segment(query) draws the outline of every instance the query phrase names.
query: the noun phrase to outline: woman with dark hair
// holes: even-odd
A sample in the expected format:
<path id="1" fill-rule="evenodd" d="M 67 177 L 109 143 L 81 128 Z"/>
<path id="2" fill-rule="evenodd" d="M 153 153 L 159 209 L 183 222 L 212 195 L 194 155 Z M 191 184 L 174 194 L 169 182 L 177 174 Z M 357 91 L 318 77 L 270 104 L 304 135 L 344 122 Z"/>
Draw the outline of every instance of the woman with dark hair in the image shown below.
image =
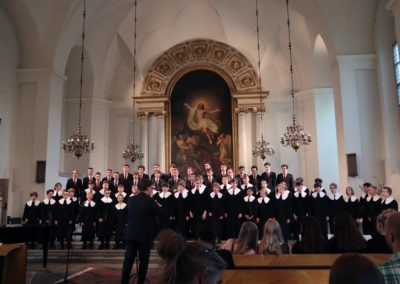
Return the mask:
<path id="1" fill-rule="evenodd" d="M 351 215 L 345 211 L 341 211 L 336 214 L 334 218 L 334 222 L 335 234 L 329 242 L 329 249 L 330 253 L 340 253 L 361 252 L 365 250 L 366 246 L 366 242 L 355 223 Z"/>
<path id="2" fill-rule="evenodd" d="M 315 254 L 322 253 L 326 252 L 326 243 L 323 237 L 319 222 L 315 217 L 311 216 L 307 216 L 302 218 L 301 225 L 301 238 L 295 244 L 292 249 L 292 254 Z"/>
<path id="3" fill-rule="evenodd" d="M 364 256 L 357 254 L 344 254 L 337 259 L 334 263 L 331 269 L 329 280 L 329 284 L 385 284 L 384 278 L 382 274 L 379 270 L 369 259 Z"/>
<path id="4" fill-rule="evenodd" d="M 242 225 L 237 239 L 230 239 L 225 242 L 223 249 L 230 250 L 233 254 L 248 255 L 253 255 L 258 253 L 258 229 L 256 223 L 249 221 L 245 221 Z"/>
<path id="5" fill-rule="evenodd" d="M 226 264 L 212 247 L 205 243 L 201 242 L 186 242 L 182 236 L 169 229 L 167 229 L 161 233 L 157 239 L 158 240 L 157 249 L 159 255 L 162 259 L 161 266 L 161 272 L 159 276 L 159 283 L 176 284 L 185 283 L 218 283 L 222 282 L 222 275 Z"/>

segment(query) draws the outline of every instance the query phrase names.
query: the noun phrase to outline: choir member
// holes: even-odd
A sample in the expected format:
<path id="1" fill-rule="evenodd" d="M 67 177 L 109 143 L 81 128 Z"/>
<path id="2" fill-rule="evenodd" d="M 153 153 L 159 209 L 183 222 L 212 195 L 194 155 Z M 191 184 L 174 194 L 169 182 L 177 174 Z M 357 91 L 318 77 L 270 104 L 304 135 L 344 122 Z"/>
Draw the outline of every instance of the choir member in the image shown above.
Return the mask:
<path id="1" fill-rule="evenodd" d="M 27 201 L 24 208 L 23 217 L 24 226 L 34 227 L 39 225 L 41 222 L 41 203 L 38 199 L 38 193 L 36 192 L 31 192 L 29 201 Z M 34 248 L 36 244 L 36 236 L 34 236 L 30 245 L 31 248 Z"/>
<path id="2" fill-rule="evenodd" d="M 89 181 L 91 181 L 95 182 L 94 171 L 92 167 L 89 167 L 87 171 L 87 176 L 83 178 L 82 185 L 82 189 L 86 189 L 88 186 Z"/>
<path id="3" fill-rule="evenodd" d="M 245 167 L 243 166 L 239 166 L 239 171 L 238 175 L 235 176 L 236 180 L 237 178 L 237 184 L 238 182 L 237 186 L 240 187 L 243 183 L 243 178 L 245 174 Z"/>
<path id="4" fill-rule="evenodd" d="M 257 206 L 256 199 L 254 195 L 254 191 L 253 187 L 248 187 L 246 190 L 246 196 L 243 197 L 242 202 L 242 214 L 244 221 L 249 221 L 256 222 L 257 212 Z"/>
<path id="5" fill-rule="evenodd" d="M 226 219 L 226 239 L 233 238 L 237 238 L 239 228 L 241 224 L 240 220 L 241 220 L 242 216 L 241 211 L 241 207 L 240 207 L 242 200 L 241 190 L 237 187 L 238 183 L 237 179 L 235 178 L 230 181 L 231 187 L 227 192 L 225 201 Z"/>
<path id="6" fill-rule="evenodd" d="M 119 185 L 121 184 L 123 185 L 122 181 L 121 183 L 119 177 L 120 175 L 118 171 L 114 173 L 112 183 L 110 184 L 109 182 L 109 187 L 112 192 L 116 192 Z M 124 186 L 124 190 L 125 192 L 125 188 Z"/>
<path id="7" fill-rule="evenodd" d="M 345 200 L 344 207 L 345 211 L 349 213 L 353 218 L 356 223 L 361 223 L 362 219 L 361 218 L 361 212 L 360 203 L 356 196 L 355 195 L 354 190 L 353 188 L 349 186 L 350 187 L 346 187 L 346 196 L 344 196 L 344 202 Z"/>
<path id="8" fill-rule="evenodd" d="M 271 164 L 268 162 L 267 161 L 264 165 L 265 171 L 266 172 L 262 173 L 261 178 L 267 182 L 267 187 L 275 192 L 276 182 L 276 173 L 272 171 L 271 170 Z"/>
<path id="9" fill-rule="evenodd" d="M 98 203 L 96 220 L 97 234 L 101 243 L 99 248 L 102 249 L 109 248 L 109 244 L 110 238 L 112 234 L 113 228 L 112 219 L 113 221 L 114 207 L 114 203 L 110 195 L 110 190 L 106 190 L 108 191 L 104 191 L 105 196 L 101 198 Z"/>
<path id="10" fill-rule="evenodd" d="M 260 185 L 260 190 L 262 189 L 264 190 L 267 197 L 271 199 L 274 199 L 275 197 L 275 192 L 269 188 L 268 187 L 267 181 L 265 180 L 261 180 Z"/>
<path id="11" fill-rule="evenodd" d="M 203 174 L 203 177 L 205 181 L 207 177 L 207 175 L 209 170 L 212 170 L 212 166 L 211 162 L 205 162 L 204 164 L 204 168 L 205 170 Z M 213 172 L 213 178 L 216 178 L 216 176 Z"/>
<path id="12" fill-rule="evenodd" d="M 175 210 L 174 214 L 175 220 L 175 231 L 181 234 L 186 238 L 188 237 L 188 223 L 190 216 L 190 207 L 189 209 L 190 203 L 189 192 L 185 187 L 186 183 L 181 180 L 177 186 L 177 190 L 174 194 L 174 206 Z"/>
<path id="13" fill-rule="evenodd" d="M 310 202 L 310 211 L 311 215 L 315 217 L 318 221 L 323 234 L 324 238 L 327 238 L 327 234 L 328 232 L 327 227 L 327 223 L 329 220 L 329 199 L 326 194 L 327 193 L 322 192 L 322 185 L 319 183 L 315 183 L 314 186 L 314 191 L 311 195 Z"/>
<path id="14" fill-rule="evenodd" d="M 301 185 L 301 190 L 302 192 L 306 192 L 308 196 L 311 194 L 310 188 L 309 190 L 305 185 L 304 187 L 304 179 L 301 177 L 297 177 L 295 181 L 295 186 L 297 182 L 300 182 L 302 186 Z"/>
<path id="15" fill-rule="evenodd" d="M 103 198 L 101 197 L 105 196 L 105 192 L 108 190 L 110 190 L 108 182 L 104 182 L 102 185 L 102 187 L 99 191 L 98 189 L 99 197 L 99 198 Z M 118 191 L 118 186 L 117 189 Z"/>
<path id="16" fill-rule="evenodd" d="M 61 183 L 57 182 L 54 186 L 54 195 L 53 197 L 56 201 L 57 203 L 61 198 L 62 200 L 63 192 Z"/>
<path id="17" fill-rule="evenodd" d="M 160 192 L 161 192 L 161 186 L 164 182 L 164 181 L 161 177 L 161 172 L 158 170 L 156 170 L 152 175 L 152 181 L 154 185 L 156 190 Z"/>
<path id="18" fill-rule="evenodd" d="M 81 196 L 81 201 L 82 203 L 86 201 L 87 195 L 89 193 L 93 194 L 93 198 L 94 202 L 97 202 L 102 196 L 99 195 L 101 194 L 93 189 L 94 185 L 94 182 L 92 181 L 91 180 L 88 184 L 88 188 L 82 191 Z"/>
<path id="19" fill-rule="evenodd" d="M 292 202 L 293 225 L 293 234 L 295 239 L 298 240 L 299 236 L 301 232 L 301 222 L 304 217 L 309 215 L 310 211 L 310 201 L 309 192 L 307 188 L 305 187 L 300 179 L 296 179 L 295 190 L 293 195 Z"/>
<path id="20" fill-rule="evenodd" d="M 106 168 L 105 175 L 102 179 L 102 181 L 107 181 L 108 183 L 112 183 L 113 179 L 112 169 L 108 168 L 107 170 Z"/>
<path id="21" fill-rule="evenodd" d="M 260 189 L 261 185 L 261 177 L 258 173 L 258 167 L 254 165 L 251 168 L 251 172 L 252 172 L 249 178 L 249 182 L 254 186 L 254 193 L 257 194 L 259 189 Z"/>
<path id="22" fill-rule="evenodd" d="M 345 203 L 342 195 L 337 189 L 337 184 L 332 182 L 329 186 L 329 187 L 331 194 L 329 195 L 328 196 L 330 200 L 329 210 L 329 218 L 330 230 L 331 234 L 334 234 L 334 218 L 337 213 L 345 210 Z"/>
<path id="23" fill-rule="evenodd" d="M 97 211 L 96 213 L 97 208 L 96 203 L 93 199 L 94 197 L 93 192 L 87 192 L 85 199 L 80 209 L 78 217 L 78 221 L 82 228 L 82 234 L 81 239 L 83 243 L 82 249 L 86 249 L 88 248 L 93 249 L 93 244 L 95 237 L 96 221 Z M 89 247 L 88 245 L 89 242 Z"/>
<path id="24" fill-rule="evenodd" d="M 376 218 L 381 212 L 381 210 L 382 200 L 378 194 L 378 190 L 376 186 L 372 186 L 370 187 L 369 188 L 369 194 L 365 202 L 364 206 L 364 212 L 363 219 L 364 229 L 366 229 L 362 232 L 366 235 L 371 235 L 375 233 L 376 231 Z"/>
<path id="25" fill-rule="evenodd" d="M 385 185 L 382 189 L 382 194 L 381 192 L 382 198 L 381 212 L 382 211 L 388 209 L 393 209 L 397 211 L 398 211 L 398 204 L 396 200 L 392 197 L 392 190 L 390 187 L 386 186 Z"/>
<path id="26" fill-rule="evenodd" d="M 274 205 L 274 200 L 269 197 L 268 198 L 267 190 L 266 186 L 261 188 L 259 192 L 260 197 L 258 198 L 257 199 L 257 217 L 256 219 L 259 230 L 259 237 L 262 237 L 263 228 L 266 221 L 271 218 L 274 218 L 274 214 L 275 210 Z M 266 185 L 266 181 L 262 181 L 265 183 Z"/>
<path id="27" fill-rule="evenodd" d="M 208 169 L 206 174 L 204 178 L 203 184 L 204 184 L 209 192 L 212 190 L 213 183 L 216 182 L 217 182 L 217 178 L 215 177 L 212 169 Z"/>
<path id="28" fill-rule="evenodd" d="M 276 183 L 279 184 L 282 182 L 285 182 L 286 184 L 287 190 L 289 190 L 292 194 L 294 191 L 294 179 L 292 175 L 293 174 L 288 173 L 288 165 L 286 164 L 282 164 L 281 167 L 282 173 L 278 174 L 276 179 Z"/>
<path id="29" fill-rule="evenodd" d="M 96 172 L 95 177 L 94 186 L 94 190 L 98 192 L 102 189 L 103 185 L 102 178 L 101 179 L 101 174 L 100 172 Z"/>
<path id="30" fill-rule="evenodd" d="M 252 189 L 254 193 L 254 188 L 252 187 L 255 187 L 251 184 L 249 180 L 249 176 L 246 174 L 244 174 L 242 178 L 242 183 L 240 187 L 242 196 L 245 196 L 247 194 L 247 190 L 248 188 L 252 188 Z"/>
<path id="31" fill-rule="evenodd" d="M 364 183 L 362 187 L 360 187 L 362 191 L 362 193 L 360 197 L 360 203 L 361 215 L 364 221 L 364 217 L 366 214 L 366 209 L 367 211 L 366 205 L 367 199 L 369 195 L 370 187 L 372 186 L 371 183 L 367 182 L 365 183 Z M 367 224 L 366 222 L 363 222 L 363 232 L 364 232 L 368 231 Z"/>
<path id="32" fill-rule="evenodd" d="M 133 181 L 133 177 L 131 173 L 130 172 L 129 173 L 130 169 L 129 165 L 125 164 L 123 167 L 122 172 L 119 177 L 119 183 L 124 185 L 124 189 L 127 193 L 131 192 L 132 183 Z"/>
<path id="33" fill-rule="evenodd" d="M 178 172 L 177 168 L 172 168 L 171 177 L 168 181 L 169 187 L 175 192 L 177 188 L 179 183 L 181 180 L 179 176 L 179 172 Z M 186 187 L 186 184 L 185 185 Z"/>
<path id="34" fill-rule="evenodd" d="M 79 173 L 77 170 L 73 170 L 72 172 L 72 176 L 69 180 L 68 178 L 66 186 L 67 189 L 74 188 L 77 194 L 77 196 L 80 196 L 81 192 L 86 188 L 83 188 L 82 180 L 79 178 L 78 177 Z"/>
<path id="35" fill-rule="evenodd" d="M 208 196 L 208 190 L 205 185 L 201 183 L 200 177 L 196 177 L 195 182 L 195 186 L 190 192 L 190 208 L 191 215 L 190 213 L 191 221 L 191 236 L 194 240 L 198 238 L 198 233 L 199 225 L 201 221 L 206 219 L 207 215 L 206 204 Z"/>
<path id="36" fill-rule="evenodd" d="M 69 198 L 71 199 L 73 210 L 74 217 L 74 221 L 75 221 L 77 216 L 79 212 L 79 201 L 77 197 L 75 197 L 75 190 L 72 188 L 68 190 Z"/>
<path id="37" fill-rule="evenodd" d="M 154 163 L 153 168 L 153 174 L 151 176 L 151 180 L 155 180 L 155 172 L 159 172 L 160 173 L 160 177 L 163 181 L 167 182 L 168 180 L 167 175 L 165 173 L 161 172 L 160 165 L 159 163 Z"/>
<path id="38" fill-rule="evenodd" d="M 128 210 L 127 205 L 124 201 L 124 197 L 120 192 L 117 197 L 117 202 L 115 205 L 114 221 L 115 229 L 115 249 L 124 249 L 125 244 L 124 239 L 125 241 L 125 235 L 127 226 L 128 218 Z M 122 193 L 126 193 L 122 191 Z"/>
<path id="39" fill-rule="evenodd" d="M 125 192 L 124 191 L 124 187 L 123 185 L 119 185 L 117 188 L 117 192 L 112 195 L 112 196 L 114 203 L 117 203 L 118 201 L 118 196 L 120 196 L 120 194 L 123 198 L 123 202 L 127 203 L 128 198 L 128 194 Z"/>
<path id="40" fill-rule="evenodd" d="M 220 192 L 225 196 L 226 196 L 227 192 L 231 187 L 231 185 L 229 183 L 229 177 L 227 176 L 223 176 L 222 179 L 222 184 L 220 186 Z"/>
<path id="41" fill-rule="evenodd" d="M 172 194 L 169 190 L 169 185 L 165 182 L 164 181 L 161 185 L 161 190 L 162 190 L 155 198 L 156 201 L 166 210 L 167 214 L 167 216 L 165 222 L 167 224 L 160 224 L 160 227 L 164 228 L 168 228 L 172 229 L 173 227 L 174 213 L 174 198 Z"/>
<path id="42" fill-rule="evenodd" d="M 227 170 L 227 174 L 228 180 L 229 182 L 235 178 L 234 175 L 233 169 L 232 168 L 228 168 Z"/>
<path id="43" fill-rule="evenodd" d="M 207 202 L 207 209 L 208 215 L 212 221 L 213 230 L 213 234 L 216 238 L 217 242 L 221 240 L 223 236 L 223 220 L 225 216 L 225 208 L 224 195 L 220 191 L 220 184 L 216 182 L 213 185 L 213 191 L 209 195 Z"/>
<path id="44" fill-rule="evenodd" d="M 60 249 L 65 249 L 65 240 L 67 243 L 68 249 L 72 248 L 71 242 L 72 240 L 72 227 L 74 220 L 74 208 L 68 192 L 64 190 L 63 194 L 63 198 L 59 200 L 57 206 L 56 205 L 55 221 L 54 221 L 58 239 L 60 243 Z"/>
<path id="45" fill-rule="evenodd" d="M 325 193 L 326 195 L 327 193 L 327 192 L 323 186 L 323 180 L 321 178 L 317 177 L 316 179 L 315 177 L 314 184 L 317 183 L 321 184 L 321 192 Z"/>
<path id="46" fill-rule="evenodd" d="M 186 171 L 187 173 L 185 180 L 186 184 L 186 189 L 191 190 L 193 187 L 194 189 L 194 181 L 196 177 L 194 173 L 194 171 L 192 167 L 188 167 Z"/>
<path id="47" fill-rule="evenodd" d="M 55 246 L 54 241 L 55 243 L 55 233 L 54 222 L 56 205 L 57 201 L 53 198 L 54 193 L 54 189 L 50 189 L 46 191 L 46 198 L 42 201 L 41 208 L 41 216 L 42 224 L 50 227 L 49 239 L 50 247 L 50 248 L 54 248 Z"/>
<path id="48" fill-rule="evenodd" d="M 129 197 L 132 197 L 138 195 L 139 192 L 138 187 L 137 185 L 132 185 L 131 188 L 131 193 Z"/>
<path id="49" fill-rule="evenodd" d="M 285 242 L 290 238 L 291 232 L 291 228 L 292 208 L 290 192 L 287 188 L 286 183 L 282 182 L 277 186 L 278 192 L 276 193 L 274 206 L 275 210 L 274 214 L 275 218 L 279 223 L 281 227 L 283 235 Z"/>
<path id="50" fill-rule="evenodd" d="M 148 180 L 150 179 L 148 174 L 145 173 L 145 167 L 143 165 L 139 165 L 138 168 L 138 177 L 140 182 L 144 180 Z"/>

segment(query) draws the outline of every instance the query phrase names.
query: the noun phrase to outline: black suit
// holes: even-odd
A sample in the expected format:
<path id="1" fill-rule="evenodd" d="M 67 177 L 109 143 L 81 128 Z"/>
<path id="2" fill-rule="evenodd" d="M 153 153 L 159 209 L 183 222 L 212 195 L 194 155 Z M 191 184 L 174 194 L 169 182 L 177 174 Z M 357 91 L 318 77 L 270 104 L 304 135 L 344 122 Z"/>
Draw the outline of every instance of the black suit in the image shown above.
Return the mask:
<path id="1" fill-rule="evenodd" d="M 139 252 L 139 267 L 137 283 L 144 283 L 145 281 L 150 254 L 150 250 L 153 243 L 155 231 L 155 218 L 158 216 L 166 215 L 164 208 L 160 207 L 152 198 L 141 192 L 136 196 L 130 197 L 128 203 L 128 222 L 126 239 L 127 243 L 122 275 L 122 279 L 121 283 L 129 283 L 129 278 L 133 263 L 134 263 L 137 252 Z"/>
<path id="2" fill-rule="evenodd" d="M 271 171 L 269 175 L 266 172 L 262 173 L 261 178 L 267 182 L 267 187 L 275 192 L 276 182 L 277 178 L 276 177 L 276 173 Z"/>
<path id="3" fill-rule="evenodd" d="M 70 188 L 74 188 L 75 190 L 75 194 L 76 196 L 80 196 L 82 191 L 84 190 L 82 182 L 82 180 L 78 178 L 77 179 L 75 183 L 74 182 L 72 178 L 69 178 L 66 185 L 66 189 L 69 190 Z"/>
<path id="4" fill-rule="evenodd" d="M 130 194 L 132 190 L 133 175 L 129 173 L 127 174 L 127 178 L 125 178 L 123 172 L 119 177 L 119 183 L 124 185 L 124 190 L 125 192 Z"/>
<path id="5" fill-rule="evenodd" d="M 139 180 L 141 181 L 145 180 L 149 180 L 150 179 L 148 174 L 144 173 L 143 173 L 141 178 L 139 175 Z"/>
<path id="6" fill-rule="evenodd" d="M 257 174 L 254 179 L 254 175 L 252 174 L 253 175 L 249 175 L 249 181 L 255 188 L 256 192 L 258 192 L 258 191 L 261 187 L 261 176 Z"/>
<path id="7" fill-rule="evenodd" d="M 277 175 L 276 184 L 280 184 L 281 182 L 285 182 L 287 186 L 287 190 L 288 190 L 292 193 L 294 193 L 294 179 L 292 175 L 293 174 L 287 173 L 286 176 L 285 180 L 282 173 L 281 173 Z"/>
<path id="8" fill-rule="evenodd" d="M 87 189 L 88 188 L 89 178 L 90 177 L 84 177 L 83 180 L 83 190 Z M 95 182 L 95 178 L 93 175 L 91 180 L 94 182 Z"/>

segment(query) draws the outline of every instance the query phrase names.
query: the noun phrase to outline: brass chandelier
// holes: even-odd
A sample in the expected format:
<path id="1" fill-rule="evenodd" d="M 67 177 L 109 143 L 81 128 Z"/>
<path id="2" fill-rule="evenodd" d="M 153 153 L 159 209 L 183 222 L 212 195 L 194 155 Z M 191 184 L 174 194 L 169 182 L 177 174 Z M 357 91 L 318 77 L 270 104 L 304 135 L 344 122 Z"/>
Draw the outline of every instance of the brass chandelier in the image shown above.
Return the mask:
<path id="1" fill-rule="evenodd" d="M 294 83 L 293 74 L 294 74 L 292 58 L 292 49 L 291 36 L 290 25 L 289 4 L 289 0 L 286 0 L 287 17 L 288 37 L 288 41 L 290 65 L 291 88 L 292 106 L 292 124 L 286 127 L 286 131 L 281 138 L 281 144 L 286 147 L 290 146 L 297 152 L 301 145 L 308 145 L 312 142 L 310 134 L 305 131 L 301 125 L 296 122 L 295 109 L 295 100 Z"/>
<path id="2" fill-rule="evenodd" d="M 62 142 L 62 149 L 67 153 L 74 153 L 78 159 L 85 153 L 91 153 L 94 149 L 94 143 L 90 141 L 90 139 L 85 135 L 81 133 L 81 123 L 82 101 L 83 79 L 84 48 L 85 36 L 85 30 L 86 8 L 86 0 L 84 0 L 83 9 L 83 15 L 82 38 L 81 56 L 80 77 L 80 81 L 79 104 L 79 111 L 78 124 L 77 128 L 76 133 L 71 136 L 65 141 Z"/>
<path id="3" fill-rule="evenodd" d="M 263 115 L 264 107 L 263 109 L 262 90 L 261 68 L 260 51 L 259 26 L 259 19 L 258 0 L 256 0 L 256 27 L 257 37 L 258 71 L 258 75 L 260 79 L 260 86 L 259 90 L 260 100 L 260 118 L 261 136 L 261 140 L 257 141 L 254 147 L 252 152 L 253 156 L 258 157 L 260 157 L 263 161 L 265 160 L 267 156 L 271 156 L 274 155 L 274 150 L 272 146 L 269 145 L 271 144 L 264 139 L 263 126 Z"/>
<path id="4" fill-rule="evenodd" d="M 127 148 L 123 151 L 122 156 L 124 159 L 129 160 L 133 163 L 137 160 L 141 160 L 144 158 L 144 154 L 141 149 L 140 145 L 139 145 L 135 143 L 134 134 L 134 126 L 135 118 L 134 111 L 135 103 L 136 81 L 136 43 L 137 35 L 136 31 L 137 17 L 137 0 L 135 0 L 134 3 L 134 27 L 133 50 L 133 94 L 132 101 L 133 99 L 132 110 L 132 133 L 131 144 L 127 145 Z"/>

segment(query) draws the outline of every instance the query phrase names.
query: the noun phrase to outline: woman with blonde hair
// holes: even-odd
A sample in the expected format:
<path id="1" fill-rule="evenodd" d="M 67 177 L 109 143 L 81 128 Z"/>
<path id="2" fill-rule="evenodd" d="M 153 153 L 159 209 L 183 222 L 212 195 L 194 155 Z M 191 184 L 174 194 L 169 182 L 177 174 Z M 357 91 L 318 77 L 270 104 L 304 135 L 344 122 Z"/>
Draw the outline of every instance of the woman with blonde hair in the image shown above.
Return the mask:
<path id="1" fill-rule="evenodd" d="M 282 254 L 288 254 L 289 250 L 288 245 L 285 243 L 280 225 L 275 219 L 268 219 L 264 226 L 263 235 L 259 245 L 259 252 L 263 254 L 273 254 L 277 255 Z"/>
<path id="2" fill-rule="evenodd" d="M 230 239 L 225 242 L 223 249 L 230 250 L 233 254 L 248 255 L 253 255 L 258 253 L 258 229 L 256 224 L 250 221 L 245 221 L 242 225 L 237 239 Z"/>

